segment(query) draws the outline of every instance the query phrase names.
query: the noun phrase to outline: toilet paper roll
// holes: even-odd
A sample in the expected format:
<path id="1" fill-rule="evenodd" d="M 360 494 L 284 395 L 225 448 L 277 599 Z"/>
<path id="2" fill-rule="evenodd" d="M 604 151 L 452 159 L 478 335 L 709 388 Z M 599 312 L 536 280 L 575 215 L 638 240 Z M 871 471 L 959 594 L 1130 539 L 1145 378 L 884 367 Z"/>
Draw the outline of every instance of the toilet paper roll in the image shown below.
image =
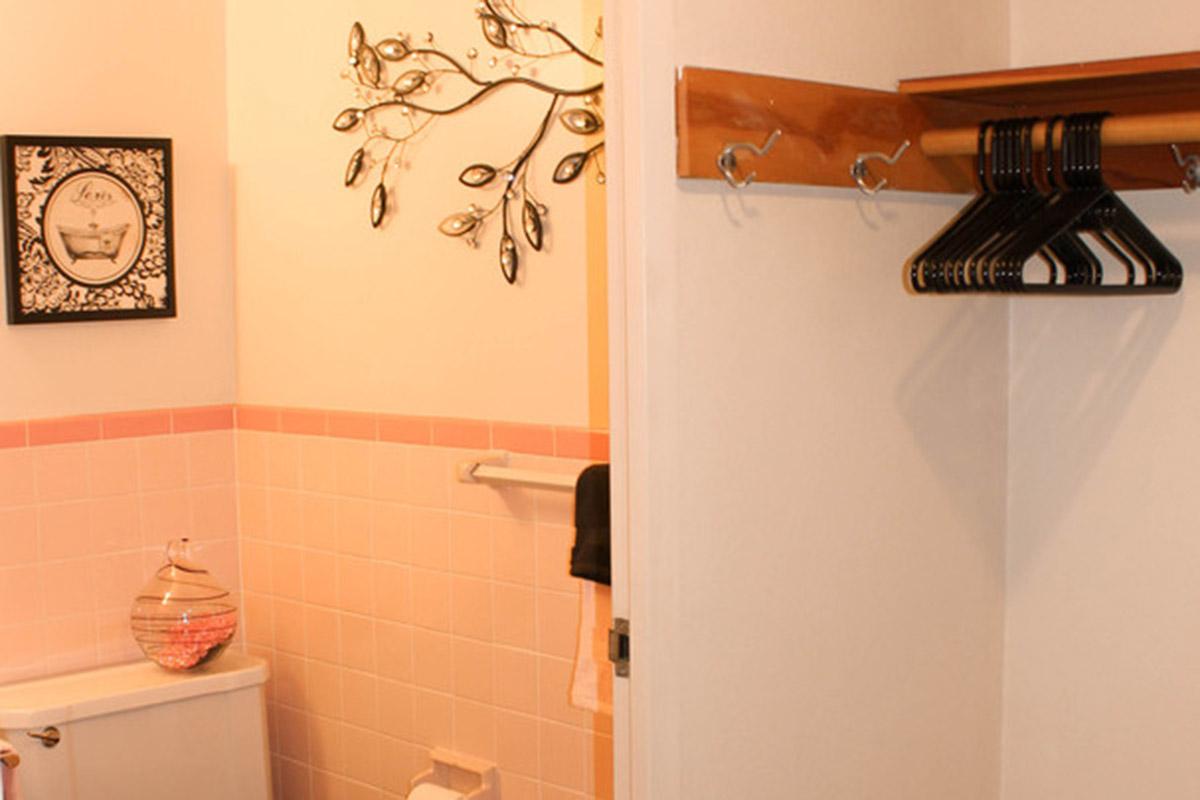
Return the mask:
<path id="1" fill-rule="evenodd" d="M 408 800 L 463 800 L 465 796 L 451 789 L 427 783 L 422 783 L 413 789 L 408 796 Z"/>

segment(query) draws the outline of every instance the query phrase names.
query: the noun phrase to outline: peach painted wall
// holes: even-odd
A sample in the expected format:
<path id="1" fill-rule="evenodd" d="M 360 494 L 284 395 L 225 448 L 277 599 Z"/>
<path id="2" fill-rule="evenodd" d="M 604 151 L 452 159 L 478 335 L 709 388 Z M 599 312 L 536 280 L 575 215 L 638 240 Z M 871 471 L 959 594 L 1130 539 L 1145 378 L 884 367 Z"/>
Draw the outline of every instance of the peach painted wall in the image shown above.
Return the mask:
<path id="1" fill-rule="evenodd" d="M 246 630 L 250 650 L 272 661 L 269 709 L 277 796 L 291 800 L 330 797 L 403 797 L 414 774 L 427 768 L 429 747 L 450 747 L 499 764 L 505 800 L 576 800 L 611 797 L 611 718 L 574 709 L 567 702 L 579 618 L 580 582 L 567 575 L 573 509 L 570 494 L 520 488 L 500 490 L 457 482 L 453 465 L 477 450 L 388 441 L 239 429 L 238 460 Z M 517 464 L 571 474 L 587 463 L 578 459 L 518 456 Z M 415 427 L 380 423 L 378 434 L 412 442 Z M 275 427 L 269 409 L 245 417 L 254 426 Z M 291 416 L 293 430 L 303 418 L 311 431 L 322 430 L 320 416 Z M 478 435 L 474 424 L 459 429 L 460 438 Z"/>
<path id="2" fill-rule="evenodd" d="M 1195 491 L 1200 435 L 1195 399 L 1200 383 L 1195 344 L 1200 338 L 1199 274 L 1200 244 L 1194 199 L 1178 192 L 1129 193 L 1123 197 L 1185 265 L 1184 291 L 1173 297 L 1098 301 L 1012 302 L 1005 726 L 1005 800 L 1085 797 L 1096 800 L 1142 797 L 1180 799 L 1200 796 L 1200 626 L 1196 612 L 1200 582 L 1200 502 Z M 1124 3 L 1014 0 L 1014 65 L 1142 55 L 1200 48 L 1195 27 L 1182 24 L 1194 7 L 1176 0 L 1139 3 L 1134 24 Z M 1065 40 L 1054 33 L 1065 25 L 1073 32 Z"/>
<path id="3" fill-rule="evenodd" d="M 471 113 L 444 119 L 409 149 L 391 201 L 393 210 L 380 231 L 370 228 L 367 211 L 372 182 L 351 191 L 341 186 L 346 162 L 363 137 L 333 131 L 331 121 L 356 98 L 341 74 L 346 68 L 346 40 L 351 23 L 360 19 L 372 40 L 401 29 L 422 40 L 426 31 L 436 31 L 441 45 L 460 55 L 482 41 L 472 5 L 461 3 L 399 3 L 377 0 L 333 4 L 309 0 L 299 3 L 228 3 L 230 151 L 234 169 L 237 220 L 239 397 L 241 402 L 556 424 L 589 425 L 588 267 L 585 192 L 579 183 L 561 188 L 549 181 L 549 171 L 575 141 L 556 123 L 532 183 L 551 209 L 549 239 L 544 253 L 524 255 L 522 285 L 510 288 L 500 276 L 494 227 L 475 251 L 436 232 L 439 221 L 482 197 L 456 181 L 463 167 L 477 161 L 504 163 L 527 143 L 545 106 L 541 95 L 517 90 L 484 103 Z M 564 31 L 592 31 L 595 19 L 583 20 L 578 0 L 543 0 L 521 4 L 533 16 L 555 19 Z M 541 65 L 539 78 L 575 82 L 583 79 L 578 68 Z"/>
<path id="4" fill-rule="evenodd" d="M 0 324 L 1 420 L 71 414 L 233 402 L 235 390 L 233 292 L 227 158 L 223 3 L 176 0 L 57 0 L 48 4 L 4 0 L 0 5 L 0 70 L 7 77 L 0 85 L 0 133 L 165 137 L 173 139 L 175 266 L 178 288 L 178 318 L 169 320 L 98 322 L 14 327 Z"/>
<path id="5" fill-rule="evenodd" d="M 0 425 L 0 643 L 0 683 L 139 658 L 140 653 L 130 635 L 129 614 L 133 597 L 163 561 L 166 541 L 188 536 L 197 543 L 196 555 L 227 588 L 239 587 L 234 448 L 231 408 L 93 419 L 29 423 L 32 442 L 62 442 L 27 445 L 19 443 L 13 431 L 26 429 L 25 423 Z"/>

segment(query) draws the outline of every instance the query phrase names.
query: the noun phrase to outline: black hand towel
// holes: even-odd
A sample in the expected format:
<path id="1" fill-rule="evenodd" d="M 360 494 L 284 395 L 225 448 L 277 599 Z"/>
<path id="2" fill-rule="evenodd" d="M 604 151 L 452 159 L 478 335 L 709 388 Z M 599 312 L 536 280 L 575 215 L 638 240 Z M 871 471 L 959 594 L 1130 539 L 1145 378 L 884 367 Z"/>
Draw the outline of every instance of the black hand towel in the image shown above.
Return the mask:
<path id="1" fill-rule="evenodd" d="M 609 464 L 596 464 L 583 469 L 577 481 L 575 492 L 575 515 L 576 537 L 571 556 L 570 575 L 611 586 L 610 525 L 611 518 Z"/>

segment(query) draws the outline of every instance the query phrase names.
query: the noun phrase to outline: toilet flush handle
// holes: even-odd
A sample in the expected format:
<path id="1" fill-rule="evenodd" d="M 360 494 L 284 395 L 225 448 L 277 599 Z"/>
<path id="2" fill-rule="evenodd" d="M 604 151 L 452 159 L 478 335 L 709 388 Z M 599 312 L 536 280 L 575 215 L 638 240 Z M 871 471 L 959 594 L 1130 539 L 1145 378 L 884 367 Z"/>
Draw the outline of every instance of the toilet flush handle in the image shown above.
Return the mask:
<path id="1" fill-rule="evenodd" d="M 40 740 L 43 746 L 47 748 L 52 748 L 58 745 L 61 739 L 60 731 L 55 726 L 48 726 L 40 732 L 28 732 L 27 736 Z"/>

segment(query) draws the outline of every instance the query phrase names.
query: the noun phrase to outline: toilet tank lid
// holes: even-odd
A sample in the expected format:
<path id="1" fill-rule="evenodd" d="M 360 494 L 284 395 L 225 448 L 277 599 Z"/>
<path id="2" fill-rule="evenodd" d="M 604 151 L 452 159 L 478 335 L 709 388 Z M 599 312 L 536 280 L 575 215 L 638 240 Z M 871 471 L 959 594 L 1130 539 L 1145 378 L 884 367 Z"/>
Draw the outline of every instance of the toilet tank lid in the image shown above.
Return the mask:
<path id="1" fill-rule="evenodd" d="M 37 728 L 206 695 L 221 693 L 264 683 L 269 675 L 264 660 L 228 650 L 220 658 L 200 669 L 186 672 L 170 672 L 149 661 L 143 661 L 0 686 L 0 729 L 13 730 Z"/>

